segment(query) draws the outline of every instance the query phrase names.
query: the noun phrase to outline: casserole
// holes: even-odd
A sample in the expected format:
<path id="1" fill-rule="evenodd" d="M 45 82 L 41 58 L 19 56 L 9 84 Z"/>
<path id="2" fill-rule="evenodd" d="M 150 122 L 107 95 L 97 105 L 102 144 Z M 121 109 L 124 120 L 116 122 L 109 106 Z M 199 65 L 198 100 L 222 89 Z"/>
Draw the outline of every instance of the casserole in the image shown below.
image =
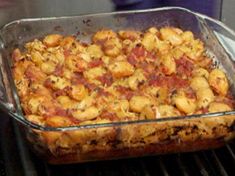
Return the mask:
<path id="1" fill-rule="evenodd" d="M 173 7 L 159 9 L 101 14 L 72 17 L 32 19 L 19 20 L 11 23 L 2 28 L 1 33 L 2 46 L 1 47 L 1 70 L 3 83 L 2 88 L 3 95 L 1 103 L 3 108 L 21 124 L 23 131 L 33 150 L 47 160 L 49 163 L 58 164 L 80 162 L 128 157 L 132 157 L 175 152 L 184 152 L 217 147 L 232 139 L 234 135 L 234 111 L 223 112 L 177 117 L 173 117 L 160 119 L 94 124 L 89 124 L 80 126 L 62 127 L 45 127 L 38 125 L 26 120 L 23 116 L 19 100 L 12 76 L 10 68 L 12 64 L 10 55 L 14 48 L 23 46 L 27 41 L 44 36 L 51 33 L 59 33 L 65 35 L 75 34 L 80 40 L 89 41 L 90 36 L 95 32 L 103 28 L 110 28 L 114 30 L 128 29 L 143 30 L 154 25 L 158 28 L 166 26 L 172 26 L 191 31 L 204 42 L 206 48 L 209 54 L 215 58 L 225 70 L 231 86 L 231 91 L 234 92 L 234 65 L 232 59 L 231 46 L 224 44 L 224 37 L 222 40 L 218 37 L 219 33 L 233 40 L 234 38 L 234 32 L 214 20 L 182 8 Z"/>

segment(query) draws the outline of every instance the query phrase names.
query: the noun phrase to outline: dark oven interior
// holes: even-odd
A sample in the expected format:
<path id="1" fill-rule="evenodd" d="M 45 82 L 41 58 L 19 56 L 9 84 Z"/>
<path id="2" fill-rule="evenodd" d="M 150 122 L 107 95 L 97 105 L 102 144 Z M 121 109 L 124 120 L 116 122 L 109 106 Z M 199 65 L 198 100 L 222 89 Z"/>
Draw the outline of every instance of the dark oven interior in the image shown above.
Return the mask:
<path id="1" fill-rule="evenodd" d="M 89 163 L 68 165 L 49 165 L 31 153 L 20 132 L 19 126 L 7 115 L 2 112 L 1 114 L 0 137 L 0 175 L 27 176 L 76 176 L 74 175 L 83 176 L 134 176 L 149 176 L 162 175 L 166 176 L 173 175 L 173 176 L 177 175 L 194 176 L 201 175 L 205 176 L 210 175 L 220 175 L 224 176 L 231 175 L 235 175 L 235 142 L 234 140 L 225 146 L 219 149 L 203 151 L 191 153 L 173 154 L 161 156 L 156 156 L 131 159 L 126 159 L 111 161 L 102 161 Z M 30 8 L 35 1 L 29 1 L 26 3 L 27 8 L 22 8 L 25 3 L 19 6 L 18 15 L 13 16 L 15 20 L 26 16 L 32 17 L 34 13 L 39 13 L 33 16 L 40 15 L 40 11 L 44 15 L 51 16 L 56 15 L 61 17 L 61 12 L 50 10 L 50 8 L 45 8 L 35 10 L 36 5 Z M 232 16 L 231 11 L 224 10 L 222 14 L 220 11 L 222 7 L 220 5 L 216 12 L 208 10 L 218 4 L 222 4 L 220 0 L 210 2 L 203 2 L 207 8 L 202 8 L 201 12 L 205 13 L 203 10 L 207 11 L 207 14 L 216 18 L 222 17 L 222 21 L 229 20 L 224 12 L 226 12 Z M 77 8 L 80 8 L 79 14 L 87 10 L 83 6 L 84 4 L 79 7 L 78 5 L 72 6 L 65 6 L 64 11 L 69 10 L 71 14 L 78 13 Z M 1 13 L 6 14 L 10 12 L 8 8 L 1 9 Z M 195 3 L 184 4 L 181 2 L 184 6 L 188 7 L 194 6 Z M 12 20 L 6 15 L 7 21 L 1 20 L 4 24 Z M 53 3 L 53 8 L 57 9 L 54 6 L 62 6 L 62 3 L 55 4 Z M 223 6 L 224 9 L 229 6 L 233 9 L 234 6 L 224 4 Z M 172 5 L 180 5 L 176 1 L 171 1 Z M 226 23 L 234 27 L 234 23 L 229 23 L 230 21 Z M 161 3 L 164 1 L 155 1 L 155 3 Z M 100 9 L 108 7 L 101 5 Z M 17 15 L 15 8 L 12 8 Z M 233 17 L 229 19 L 233 22 Z M 95 5 L 95 11 L 98 11 Z M 48 9 L 47 13 L 44 12 Z M 117 8 L 116 10 L 121 10 Z"/>
<path id="2" fill-rule="evenodd" d="M 76 176 L 74 175 L 83 176 L 96 176 L 94 175 L 105 176 L 147 176 L 164 175 L 162 176 L 177 175 L 193 176 L 200 175 L 206 176 L 209 175 L 220 175 L 224 176 L 231 175 L 235 175 L 235 140 L 221 148 L 213 150 L 203 151 L 191 153 L 173 154 L 161 156 L 143 157 L 144 158 L 127 159 L 112 161 L 102 161 L 89 163 L 68 165 L 50 165 L 44 162 L 29 151 L 27 144 L 22 139 L 19 128 L 7 115 L 3 114 L 1 115 L 0 142 L 0 175 L 35 176 Z"/>

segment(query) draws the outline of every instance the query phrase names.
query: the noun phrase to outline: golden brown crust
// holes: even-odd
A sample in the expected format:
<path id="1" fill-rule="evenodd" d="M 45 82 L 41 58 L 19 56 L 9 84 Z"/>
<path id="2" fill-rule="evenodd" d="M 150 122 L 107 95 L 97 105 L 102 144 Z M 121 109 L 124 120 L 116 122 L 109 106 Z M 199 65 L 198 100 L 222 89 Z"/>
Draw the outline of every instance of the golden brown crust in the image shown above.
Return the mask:
<path id="1" fill-rule="evenodd" d="M 195 38 L 192 32 L 172 27 L 166 27 L 159 29 L 152 27 L 144 32 L 131 30 L 124 30 L 116 32 L 109 29 L 105 29 L 98 31 L 93 35 L 91 44 L 83 43 L 70 36 L 64 36 L 57 34 L 48 35 L 41 41 L 37 39 L 26 44 L 24 51 L 14 50 L 12 56 L 14 63 L 12 71 L 23 109 L 26 117 L 29 121 L 43 126 L 56 127 L 63 127 L 107 123 L 126 121 L 175 117 L 196 114 L 201 114 L 213 112 L 228 111 L 234 109 L 234 100 L 229 91 L 229 83 L 226 75 L 222 69 L 213 67 L 212 59 L 206 56 L 203 42 Z M 209 119 L 180 120 L 145 124 L 136 124 L 123 126 L 101 127 L 61 132 L 33 131 L 29 135 L 30 142 L 34 143 L 35 147 L 43 153 L 48 155 L 47 159 L 52 163 L 65 163 L 80 162 L 101 159 L 117 158 L 127 156 L 148 155 L 154 153 L 164 153 L 182 151 L 190 151 L 209 148 L 211 144 L 217 146 L 222 144 L 223 139 L 231 135 L 233 131 L 230 127 L 234 124 L 235 116 L 222 116 Z"/>
<path id="2" fill-rule="evenodd" d="M 162 154 L 169 153 L 194 151 L 218 147 L 226 143 L 226 140 L 230 140 L 235 137 L 232 127 L 233 128 L 235 120 L 235 116 L 220 116 L 222 117 L 199 119 L 183 120 L 179 120 L 175 122 L 162 122 L 147 124 L 143 124 L 115 127 L 108 127 L 78 130 L 69 132 L 46 132 L 34 131 L 34 135 L 38 135 L 38 138 L 32 135 L 29 135 L 30 142 L 32 143 L 37 152 L 49 162 L 53 164 L 63 164 L 101 160 L 113 159 L 131 157 L 144 156 L 156 154 Z"/>
<path id="3" fill-rule="evenodd" d="M 225 142 L 221 140 L 197 140 L 199 141 L 194 141 L 194 143 L 187 143 L 178 144 L 177 142 L 173 142 L 168 144 L 164 143 L 162 144 L 158 144 L 148 145 L 143 147 L 131 148 L 119 149 L 115 149 L 110 151 L 106 150 L 102 150 L 92 151 L 92 152 L 80 155 L 76 155 L 76 153 L 69 154 L 62 156 L 58 157 L 52 156 L 54 155 L 49 155 L 44 158 L 45 159 L 51 164 L 66 164 L 79 163 L 95 161 L 102 160 L 118 159 L 123 158 L 133 158 L 137 157 L 150 156 L 160 154 L 168 154 L 182 152 L 192 152 L 200 150 L 204 150 L 209 149 L 216 148 L 220 147 L 225 144 Z"/>
<path id="4" fill-rule="evenodd" d="M 60 116 L 59 126 L 75 126 L 84 121 L 95 120 L 101 120 L 106 118 L 106 116 L 101 115 L 107 111 L 115 116 L 111 121 L 118 121 L 150 119 L 172 116 L 189 115 L 202 112 L 218 112 L 221 108 L 208 108 L 220 97 L 225 97 L 233 101 L 228 95 L 228 90 L 229 84 L 225 73 L 220 69 L 214 69 L 210 58 L 205 58 L 205 50 L 203 44 L 199 39 L 195 39 L 192 32 L 172 27 L 166 27 L 159 29 L 153 27 L 143 32 L 130 30 L 115 32 L 109 29 L 104 29 L 96 32 L 92 37 L 93 43 L 89 44 L 85 44 L 78 41 L 74 37 L 55 34 L 48 35 L 41 41 L 36 39 L 26 44 L 26 50 L 22 51 L 15 49 L 12 56 L 15 62 L 14 63 L 13 73 L 16 84 L 26 116 L 30 115 L 43 116 L 45 126 L 57 126 L 46 119 L 52 116 Z M 38 109 L 43 95 L 34 87 L 35 83 L 42 87 L 49 97 L 53 98 L 55 103 L 59 105 L 53 111 L 41 113 L 43 109 Z M 221 111 L 231 109 L 233 109 L 233 104 L 223 101 L 222 107 L 229 106 L 226 108 L 222 108 Z M 201 58 L 208 61 L 206 66 L 201 65 Z M 115 100 L 116 106 L 107 106 Z M 67 106 L 69 100 L 73 104 L 72 106 Z M 167 111 L 176 113 L 160 114 Z M 63 98 L 58 100 L 59 96 L 64 96 L 68 99 Z M 34 106 L 34 110 L 32 111 L 29 106 Z M 45 100 L 44 104 L 51 104 Z M 72 120 L 71 124 L 66 122 Z M 34 100 L 35 95 L 38 98 Z M 121 108 L 125 105 L 125 109 Z"/>

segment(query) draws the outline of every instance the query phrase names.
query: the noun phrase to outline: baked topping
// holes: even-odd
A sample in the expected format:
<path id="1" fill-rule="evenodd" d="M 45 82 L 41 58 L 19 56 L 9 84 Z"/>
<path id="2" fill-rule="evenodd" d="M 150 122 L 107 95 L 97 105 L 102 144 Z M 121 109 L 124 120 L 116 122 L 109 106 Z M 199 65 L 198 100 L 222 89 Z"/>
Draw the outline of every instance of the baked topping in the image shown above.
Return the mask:
<path id="1" fill-rule="evenodd" d="M 96 122 L 108 120 L 113 122 L 122 121 L 152 119 L 188 115 L 209 112 L 228 111 L 234 109 L 234 102 L 229 90 L 228 78 L 222 69 L 214 68 L 212 59 L 205 54 L 203 42 L 195 38 L 192 32 L 172 27 L 166 27 L 159 29 L 152 27 L 144 32 L 131 30 L 123 30 L 116 32 L 109 29 L 103 29 L 94 34 L 90 44 L 85 44 L 71 36 L 64 36 L 56 34 L 47 35 L 43 40 L 36 40 L 26 43 L 25 50 L 20 51 L 17 47 L 13 52 L 12 57 L 14 59 L 13 74 L 15 82 L 26 118 L 31 121 L 40 125 L 56 127 L 69 126 L 74 126 L 92 121 Z"/>

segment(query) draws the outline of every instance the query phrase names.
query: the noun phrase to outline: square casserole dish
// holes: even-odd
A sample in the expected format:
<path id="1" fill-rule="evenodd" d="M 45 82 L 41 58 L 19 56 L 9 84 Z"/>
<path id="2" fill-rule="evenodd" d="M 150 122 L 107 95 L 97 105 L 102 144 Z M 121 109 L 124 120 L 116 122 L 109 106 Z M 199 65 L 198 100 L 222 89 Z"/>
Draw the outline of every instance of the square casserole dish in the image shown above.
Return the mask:
<path id="1" fill-rule="evenodd" d="M 207 50 L 225 70 L 230 83 L 230 89 L 233 95 L 235 92 L 235 67 L 233 59 L 235 56 L 235 33 L 230 29 L 220 22 L 200 14 L 178 7 L 163 8 L 147 10 L 118 12 L 68 17 L 60 17 L 17 20 L 6 25 L 0 30 L 0 53 L 1 81 L 0 88 L 1 94 L 0 105 L 1 109 L 5 110 L 15 120 L 22 130 L 25 138 L 34 152 L 50 163 L 55 164 L 82 163 L 81 162 L 143 156 L 179 152 L 186 152 L 219 147 L 225 144 L 234 138 L 235 134 L 235 111 L 213 113 L 178 117 L 172 117 L 159 119 L 121 122 L 117 122 L 104 124 L 93 124 L 80 126 L 64 127 L 43 127 L 26 120 L 23 114 L 11 71 L 12 62 L 11 58 L 11 54 L 14 48 L 21 47 L 27 42 L 36 38 L 40 38 L 51 33 L 58 33 L 64 35 L 76 35 L 81 41 L 89 41 L 90 36 L 102 28 L 109 28 L 115 30 L 128 29 L 143 30 L 153 26 L 158 28 L 166 26 L 171 26 L 178 27 L 184 30 L 189 30 L 193 32 L 195 36 L 203 41 Z"/>

